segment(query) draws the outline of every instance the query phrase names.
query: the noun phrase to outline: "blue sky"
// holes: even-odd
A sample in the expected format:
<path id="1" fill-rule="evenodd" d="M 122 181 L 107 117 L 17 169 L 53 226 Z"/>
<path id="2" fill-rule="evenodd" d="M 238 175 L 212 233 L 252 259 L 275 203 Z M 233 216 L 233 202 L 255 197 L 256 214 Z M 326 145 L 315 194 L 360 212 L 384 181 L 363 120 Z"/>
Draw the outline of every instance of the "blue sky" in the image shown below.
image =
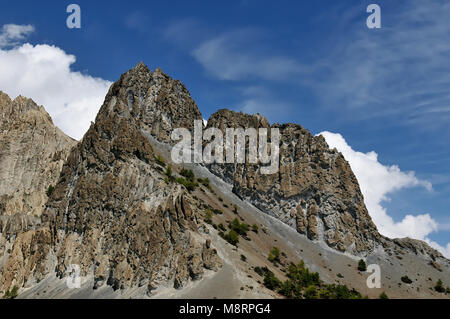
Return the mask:
<path id="1" fill-rule="evenodd" d="M 450 240 L 450 72 L 450 5 L 444 1 L 359 1 L 353 0 L 339 1 L 169 1 L 18 1 L 3 2 L 0 14 L 0 25 L 32 25 L 33 31 L 0 48 L 11 56 L 11 51 L 27 42 L 33 46 L 45 44 L 62 50 L 56 57 L 76 56 L 76 62 L 69 60 L 62 63 L 70 68 L 69 79 L 74 72 L 80 72 L 80 79 L 71 87 L 78 88 L 85 86 L 83 75 L 100 88 L 89 96 L 94 96 L 127 70 L 142 61 L 152 69 L 158 67 L 187 86 L 205 118 L 222 107 L 265 115 L 272 122 L 292 122 L 300 124 L 315 134 L 325 131 L 339 133 L 353 150 L 366 154 L 374 150 L 378 155 L 377 161 L 386 167 L 397 165 L 403 174 L 414 172 L 414 177 L 399 185 L 392 172 L 385 176 L 394 183 L 379 191 L 382 206 L 395 222 L 401 222 L 407 214 L 415 216 L 428 213 L 439 226 L 425 236 L 445 247 Z M 24 92 L 45 105 L 63 131 L 74 118 L 64 119 L 64 107 L 72 107 L 69 102 L 53 106 L 50 97 L 39 96 L 37 88 L 24 87 L 40 80 L 41 74 L 35 74 L 35 79 L 20 80 L 12 86 L 10 78 L 0 81 L 0 89 L 12 95 Z M 366 26 L 366 6 L 371 3 L 379 4 L 382 11 L 382 28 L 369 30 Z M 72 2 L 81 6 L 82 28 L 74 31 L 66 27 L 66 8 Z M 85 122 L 95 114 L 96 108 L 87 109 Z M 61 91 L 60 84 L 52 84 L 48 91 Z"/>

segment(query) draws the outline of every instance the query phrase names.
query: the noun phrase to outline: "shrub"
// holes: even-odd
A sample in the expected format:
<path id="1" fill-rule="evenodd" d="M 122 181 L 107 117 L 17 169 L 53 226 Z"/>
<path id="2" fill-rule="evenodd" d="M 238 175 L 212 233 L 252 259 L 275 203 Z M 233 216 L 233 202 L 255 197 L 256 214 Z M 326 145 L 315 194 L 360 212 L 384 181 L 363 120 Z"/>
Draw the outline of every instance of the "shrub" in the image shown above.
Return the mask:
<path id="1" fill-rule="evenodd" d="M 317 289 L 315 286 L 312 285 L 305 289 L 304 296 L 305 299 L 316 299 L 318 298 L 318 294 Z"/>
<path id="2" fill-rule="evenodd" d="M 287 298 L 292 298 L 299 297 L 295 296 L 294 289 L 295 291 L 295 287 L 292 282 L 293 281 L 287 280 L 282 283 L 280 288 L 279 293 Z"/>
<path id="3" fill-rule="evenodd" d="M 245 223 L 240 223 L 238 219 L 236 217 L 231 223 L 229 226 L 231 230 L 233 230 L 240 235 L 244 237 L 246 236 L 248 231 L 249 231 L 249 225 Z"/>
<path id="4" fill-rule="evenodd" d="M 173 177 L 172 174 L 173 174 L 171 166 L 169 165 L 166 169 L 165 174 L 169 179 Z"/>
<path id="5" fill-rule="evenodd" d="M 234 230 L 230 230 L 225 236 L 224 234 L 224 239 L 231 244 L 235 246 L 237 246 L 237 245 L 239 241 L 239 236 Z"/>
<path id="6" fill-rule="evenodd" d="M 235 204 L 233 208 L 233 213 L 236 215 L 238 215 L 238 208 Z"/>
<path id="7" fill-rule="evenodd" d="M 442 293 L 446 292 L 446 290 L 441 279 L 440 278 L 437 282 L 435 288 L 434 286 L 435 291 L 440 292 L 438 293 Z"/>
<path id="8" fill-rule="evenodd" d="M 344 276 L 340 273 L 338 273 L 337 276 L 339 278 L 344 278 Z"/>
<path id="9" fill-rule="evenodd" d="M 3 297 L 3 299 L 13 299 L 17 298 L 18 294 L 18 287 L 16 286 L 14 286 L 11 291 L 9 290 L 8 289 Z"/>
<path id="10" fill-rule="evenodd" d="M 247 257 L 246 256 L 241 254 L 240 257 L 241 261 L 246 262 L 247 261 Z"/>
<path id="11" fill-rule="evenodd" d="M 47 197 L 50 197 L 54 191 L 55 189 L 53 185 L 50 185 L 47 190 L 46 193 Z"/>
<path id="12" fill-rule="evenodd" d="M 401 280 L 403 283 L 410 284 L 413 282 L 406 274 L 405 276 L 401 277 Z"/>
<path id="13" fill-rule="evenodd" d="M 358 264 L 358 270 L 364 272 L 368 269 L 367 268 L 365 261 L 361 259 Z"/>
<path id="14" fill-rule="evenodd" d="M 345 285 L 333 285 L 329 286 L 330 291 L 331 289 L 332 295 L 331 293 L 331 298 L 336 299 L 361 299 L 362 297 L 360 293 L 353 289 L 351 290 Z"/>
<path id="15" fill-rule="evenodd" d="M 305 266 L 303 260 L 297 265 L 291 263 L 288 268 L 288 273 L 287 275 L 290 280 L 292 280 L 295 285 L 300 287 L 305 288 L 312 285 L 320 285 L 320 275 L 316 272 L 310 272 Z"/>
<path id="16" fill-rule="evenodd" d="M 186 180 L 193 182 L 195 181 L 195 176 L 192 170 L 187 170 L 183 168 L 180 173 L 180 175 L 186 178 Z"/>
<path id="17" fill-rule="evenodd" d="M 360 299 L 362 298 L 361 294 L 354 289 L 350 289 L 344 285 L 325 285 L 320 279 L 318 272 L 310 272 L 308 268 L 306 268 L 302 260 L 298 265 L 291 263 L 288 268 L 288 279 L 282 283 L 274 274 L 265 267 L 261 268 L 255 267 L 255 272 L 262 276 L 264 273 L 264 285 L 268 288 L 274 290 L 278 290 L 279 293 L 288 298 L 294 298 L 298 299 L 302 298 L 313 299 L 317 298 L 326 299 Z"/>
<path id="18" fill-rule="evenodd" d="M 386 293 L 384 292 L 382 292 L 379 297 L 379 299 L 389 299 Z"/>
<path id="19" fill-rule="evenodd" d="M 177 183 L 183 185 L 187 190 L 191 192 L 195 190 L 195 189 L 198 185 L 199 184 L 195 182 L 190 180 L 185 179 L 180 177 L 181 178 L 177 178 L 176 181 Z"/>
<path id="20" fill-rule="evenodd" d="M 212 219 L 213 215 L 211 210 L 210 209 L 206 209 L 205 211 L 204 218 L 205 222 L 209 224 L 213 223 L 212 222 Z"/>
<path id="21" fill-rule="evenodd" d="M 166 166 L 166 164 L 163 158 L 159 155 L 158 155 L 155 160 L 156 163 L 161 166 L 164 167 Z"/>
<path id="22" fill-rule="evenodd" d="M 259 230 L 259 229 L 258 225 L 254 224 L 252 226 L 252 231 L 256 233 L 257 234 Z"/>
<path id="23" fill-rule="evenodd" d="M 280 252 L 279 248 L 275 247 L 273 247 L 269 253 L 268 260 L 273 263 L 276 264 L 276 263 L 280 263 Z"/>
<path id="24" fill-rule="evenodd" d="M 268 268 L 264 266 L 265 267 L 255 267 L 254 270 L 258 275 L 263 276 L 270 270 Z"/>
<path id="25" fill-rule="evenodd" d="M 226 230 L 225 226 L 221 223 L 218 225 L 218 229 L 223 232 L 227 231 Z"/>
<path id="26" fill-rule="evenodd" d="M 267 288 L 271 290 L 275 290 L 281 287 L 281 281 L 277 278 L 276 277 L 273 272 L 269 271 L 265 273 L 264 280 L 264 284 Z"/>

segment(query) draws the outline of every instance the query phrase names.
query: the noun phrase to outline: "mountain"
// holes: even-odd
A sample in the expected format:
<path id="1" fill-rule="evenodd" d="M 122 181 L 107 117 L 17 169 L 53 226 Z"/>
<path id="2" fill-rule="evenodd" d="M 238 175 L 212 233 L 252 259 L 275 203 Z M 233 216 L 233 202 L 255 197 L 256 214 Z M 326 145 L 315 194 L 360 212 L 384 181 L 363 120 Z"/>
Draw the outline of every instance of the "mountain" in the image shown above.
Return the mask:
<path id="1" fill-rule="evenodd" d="M 282 221 L 310 239 L 323 241 L 329 246 L 339 251 L 357 254 L 366 254 L 374 250 L 379 242 L 380 236 L 368 213 L 356 178 L 344 157 L 336 150 L 331 150 L 322 136 L 313 137 L 310 132 L 295 124 L 274 125 L 270 126 L 267 120 L 259 115 L 249 115 L 222 109 L 211 116 L 207 127 L 215 127 L 223 130 L 227 127 L 238 128 L 269 128 L 276 128 L 280 130 L 280 166 L 277 173 L 269 175 L 261 174 L 257 165 L 239 164 L 211 165 L 210 170 L 221 178 L 232 183 L 234 193 L 256 206 L 256 207 Z"/>
<path id="2" fill-rule="evenodd" d="M 61 169 L 72 147 L 77 143 L 54 126 L 52 120 L 46 111 L 31 100 L 20 96 L 12 101 L 6 94 L 0 91 L 0 215 L 9 215 L 22 214 L 32 216 L 41 214 L 47 199 L 46 192 L 49 186 L 55 184 L 58 179 Z"/>
<path id="3" fill-rule="evenodd" d="M 151 127 L 151 132 L 163 140 L 167 139 L 163 129 L 167 123 L 164 117 L 173 112 L 184 110 L 171 104 L 171 100 L 183 101 L 191 99 L 179 84 L 156 72 L 152 75 L 145 66 L 139 65 L 112 86 L 96 119 L 82 140 L 72 150 L 62 170 L 54 192 L 50 197 L 42 216 L 43 227 L 19 235 L 13 246 L 11 256 L 5 263 L 2 270 L 3 285 L 8 289 L 13 285 L 21 285 L 34 281 L 38 282 L 55 269 L 55 276 L 63 277 L 71 264 L 80 265 L 81 276 L 85 276 L 92 273 L 96 289 L 107 284 L 115 289 L 145 285 L 148 293 L 162 281 L 172 280 L 174 287 L 182 287 L 190 277 L 196 279 L 202 275 L 203 268 L 214 269 L 220 267 L 220 261 L 207 240 L 203 240 L 198 233 L 195 213 L 191 207 L 189 195 L 178 185 L 165 182 L 161 167 L 155 163 L 155 155 L 149 141 L 140 131 L 140 127 Z M 17 268 L 30 270 L 20 277 L 13 277 Z M 184 119 L 179 115 L 174 123 L 183 124 Z M 32 253 L 33 247 L 39 247 L 38 252 Z M 30 255 L 23 255 L 24 248 Z M 155 108 L 155 104 L 161 105 L 160 109 Z"/>
<path id="4" fill-rule="evenodd" d="M 356 178 L 341 153 L 329 148 L 322 136 L 317 138 L 297 124 L 270 125 L 265 117 L 221 110 L 212 115 L 204 129 L 217 128 L 223 131 L 228 127 L 267 128 L 270 136 L 273 129 L 280 129 L 280 170 L 273 174 L 263 175 L 258 164 L 177 164 L 171 161 L 171 150 L 175 143 L 170 137 L 174 128 L 186 128 L 192 132 L 195 120 L 202 121 L 202 115 L 186 87 L 158 69 L 152 72 L 141 62 L 112 85 L 95 120 L 81 141 L 76 144 L 62 134 L 52 140 L 40 139 L 40 134 L 51 120 L 33 122 L 18 135 L 9 129 L 2 134 L 13 143 L 26 140 L 16 136 L 25 136 L 33 142 L 30 148 L 44 148 L 29 155 L 32 160 L 17 162 L 14 178 L 22 181 L 35 166 L 26 166 L 31 161 L 42 163 L 43 168 L 51 168 L 54 150 L 66 147 L 52 171 L 54 179 L 49 179 L 45 169 L 33 172 L 41 184 L 33 182 L 33 189 L 45 194 L 49 185 L 55 185 L 42 210 L 42 202 L 30 202 L 30 207 L 37 209 L 33 221 L 11 234 L 2 229 L 0 240 L 0 293 L 9 291 L 16 285 L 22 298 L 246 298 L 281 298 L 280 293 L 264 281 L 268 271 L 282 280 L 288 279 L 289 264 L 302 262 L 321 276 L 321 285 L 344 284 L 370 297 L 376 297 L 384 290 L 391 297 L 443 297 L 429 288 L 439 279 L 449 281 L 450 262 L 425 243 L 409 239 L 389 239 L 379 234 L 368 213 Z M 357 269 L 360 258 L 381 267 L 382 289 L 369 289 L 366 284 L 366 275 Z M 66 279 L 73 269 L 80 272 L 82 283 L 80 289 L 68 289 Z M 24 216 L 28 211 L 11 209 L 2 216 Z M 19 182 L 4 189 L 12 193 L 25 183 Z M 21 158 L 23 152 L 11 151 L 8 158 Z M 2 110 L 12 103 L 8 98 L 1 98 Z M 415 280 L 409 285 L 400 280 L 406 275 Z M 11 122 L 14 116 L 3 115 L 2 122 Z M 19 113 L 18 122 L 28 117 Z M 25 107 L 8 107 L 19 111 Z"/>

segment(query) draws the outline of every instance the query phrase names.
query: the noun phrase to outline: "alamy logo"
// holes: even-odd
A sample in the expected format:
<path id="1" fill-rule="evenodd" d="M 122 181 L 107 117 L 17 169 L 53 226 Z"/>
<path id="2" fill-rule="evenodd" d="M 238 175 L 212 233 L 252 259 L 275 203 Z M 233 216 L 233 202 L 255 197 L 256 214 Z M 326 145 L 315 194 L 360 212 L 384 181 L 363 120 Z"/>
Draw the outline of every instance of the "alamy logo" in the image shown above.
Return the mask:
<path id="1" fill-rule="evenodd" d="M 370 4 L 367 8 L 367 13 L 371 13 L 367 19 L 366 24 L 369 29 L 374 29 L 374 28 L 378 29 L 381 28 L 381 9 L 379 5 L 377 4 Z"/>
<path id="2" fill-rule="evenodd" d="M 367 279 L 366 282 L 368 288 L 371 289 L 377 288 L 381 288 L 381 269 L 379 265 L 375 264 L 372 264 L 367 267 L 367 272 L 371 274 Z"/>
<path id="3" fill-rule="evenodd" d="M 81 27 L 81 9 L 79 5 L 77 4 L 71 4 L 67 6 L 66 12 L 71 14 L 67 17 L 66 22 L 66 24 L 69 29 L 80 29 Z"/>
<path id="4" fill-rule="evenodd" d="M 174 129 L 170 137 L 174 141 L 182 140 L 174 146 L 171 153 L 172 161 L 177 164 L 186 163 L 199 163 L 210 164 L 215 163 L 261 164 L 260 173 L 265 175 L 278 173 L 279 167 L 279 150 L 280 134 L 278 128 L 270 128 L 270 143 L 268 143 L 268 128 L 260 128 L 258 131 L 254 128 L 225 128 L 225 147 L 223 132 L 217 128 L 209 128 L 203 131 L 203 122 L 197 119 L 194 123 L 194 144 L 192 147 L 192 138 L 190 130 L 183 128 Z M 246 156 L 246 145 L 248 145 L 248 156 Z M 203 142 L 209 142 L 204 148 L 203 147 Z M 225 150 L 225 159 L 224 156 L 224 148 Z"/>

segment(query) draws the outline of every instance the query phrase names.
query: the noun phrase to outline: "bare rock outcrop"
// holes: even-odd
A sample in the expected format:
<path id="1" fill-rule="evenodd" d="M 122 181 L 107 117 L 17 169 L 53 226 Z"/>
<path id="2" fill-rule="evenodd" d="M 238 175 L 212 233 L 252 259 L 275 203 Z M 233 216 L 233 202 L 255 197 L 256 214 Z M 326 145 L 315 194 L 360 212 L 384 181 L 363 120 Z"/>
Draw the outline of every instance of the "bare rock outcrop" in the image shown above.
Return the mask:
<path id="1" fill-rule="evenodd" d="M 0 215 L 6 216 L 21 215 L 40 216 L 44 208 L 47 197 L 46 193 L 50 185 L 55 185 L 63 165 L 71 149 L 76 142 L 54 126 L 50 117 L 43 107 L 38 105 L 31 100 L 20 96 L 13 100 L 0 91 Z"/>
<path id="2" fill-rule="evenodd" d="M 0 271 L 0 291 L 5 291 L 13 285 L 25 286 L 47 275 L 52 268 L 60 278 L 66 277 L 71 265 L 78 265 L 82 276 L 94 276 L 95 289 L 107 284 L 115 290 L 147 285 L 149 293 L 163 284 L 171 284 L 176 288 L 181 288 L 190 280 L 200 279 L 206 269 L 218 270 L 222 262 L 206 236 L 199 232 L 198 208 L 182 186 L 166 180 L 162 167 L 156 163 L 155 154 L 146 133 L 152 134 L 162 141 L 168 142 L 173 125 L 189 126 L 184 115 L 188 112 L 193 116 L 201 116 L 184 86 L 166 76 L 159 70 L 152 73 L 146 66 L 141 63 L 121 77 L 119 81 L 112 85 L 95 121 L 83 138 L 72 150 L 63 167 L 59 179 L 42 215 L 42 225 L 29 233 L 21 234 L 14 244 L 10 256 Z M 26 242 L 26 250 L 20 236 L 36 236 L 32 243 Z M 44 260 L 53 266 L 42 267 Z M 42 250 L 38 252 L 34 247 L 41 246 Z"/>
<path id="3" fill-rule="evenodd" d="M 261 174 L 258 165 L 246 164 L 211 164 L 208 169 L 223 179 L 233 184 L 233 191 L 242 198 L 247 200 L 263 211 L 277 218 L 313 240 L 322 240 L 334 249 L 358 254 L 371 251 L 379 244 L 380 236 L 368 213 L 357 181 L 348 163 L 339 152 L 330 149 L 322 137 L 316 137 L 299 125 L 294 124 L 270 125 L 265 118 L 259 115 L 249 115 L 221 109 L 210 117 L 207 127 L 215 127 L 223 130 L 227 127 L 234 128 L 265 128 L 269 129 L 278 128 L 280 132 L 280 167 L 277 173 L 270 175 Z"/>
<path id="4" fill-rule="evenodd" d="M 170 137 L 174 128 L 194 129 L 194 120 L 202 120 L 202 116 L 185 86 L 157 69 L 153 72 L 140 62 L 136 67 L 124 74 L 111 87 L 95 120 L 82 140 L 77 144 L 54 127 L 47 112 L 30 100 L 20 97 L 13 101 L 0 92 L 0 263 L 0 294 L 14 286 L 31 287 L 52 274 L 64 278 L 72 265 L 79 265 L 82 276 L 94 277 L 94 290 L 108 284 L 115 290 L 146 286 L 149 295 L 161 286 L 184 287 L 188 281 L 201 279 L 206 270 L 217 271 L 223 265 L 201 221 L 203 209 L 196 198 L 167 176 L 155 150 L 155 139 L 169 149 L 174 143 Z M 207 164 L 210 171 L 233 186 L 233 193 L 313 240 L 322 242 L 335 250 L 365 257 L 376 249 L 403 250 L 419 255 L 437 269 L 443 256 L 423 242 L 407 239 L 390 240 L 380 235 L 368 213 L 356 178 L 342 154 L 328 146 L 323 137 L 315 136 L 297 124 L 271 124 L 262 116 L 220 110 L 208 120 L 207 128 L 267 128 L 269 132 L 275 128 L 280 130 L 280 164 L 278 173 L 263 175 L 258 164 Z M 54 191 L 47 196 L 46 191 L 49 185 L 55 185 Z"/>

